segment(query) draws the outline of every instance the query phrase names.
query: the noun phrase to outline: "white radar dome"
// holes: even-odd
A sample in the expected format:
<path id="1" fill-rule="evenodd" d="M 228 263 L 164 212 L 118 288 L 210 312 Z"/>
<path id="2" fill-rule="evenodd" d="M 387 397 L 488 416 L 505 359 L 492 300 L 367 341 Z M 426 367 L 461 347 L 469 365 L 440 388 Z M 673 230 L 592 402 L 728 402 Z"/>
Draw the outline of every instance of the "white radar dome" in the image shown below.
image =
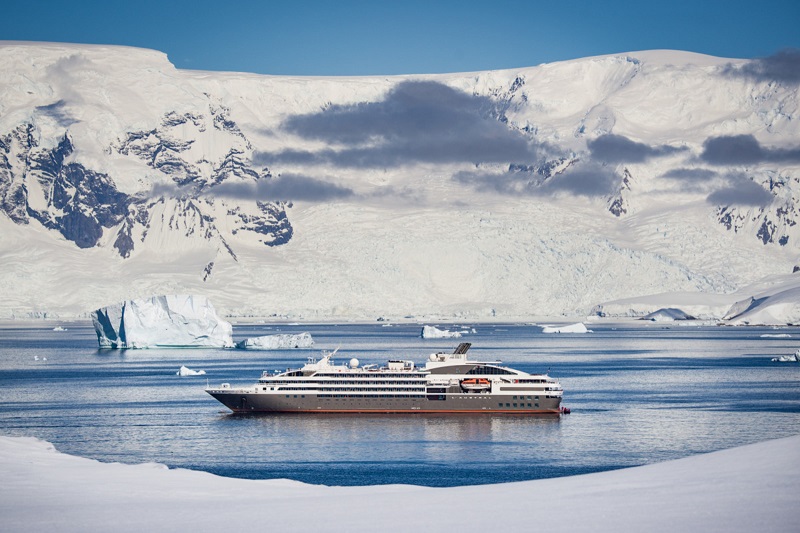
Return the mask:
<path id="1" fill-rule="evenodd" d="M 356 358 L 352 358 L 349 363 L 350 368 L 354 369 L 358 367 L 359 363 L 359 360 Z"/>
<path id="2" fill-rule="evenodd" d="M 436 354 L 432 354 L 429 356 L 429 360 L 432 361 L 432 362 L 437 360 L 437 358 Z"/>

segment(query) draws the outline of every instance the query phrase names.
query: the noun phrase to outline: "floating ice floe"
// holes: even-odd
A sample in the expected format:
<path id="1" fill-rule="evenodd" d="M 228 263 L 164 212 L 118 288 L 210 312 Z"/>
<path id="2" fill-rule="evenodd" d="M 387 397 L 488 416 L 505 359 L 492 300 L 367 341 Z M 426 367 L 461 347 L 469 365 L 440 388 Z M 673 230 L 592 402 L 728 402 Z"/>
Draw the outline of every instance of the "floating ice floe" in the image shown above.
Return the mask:
<path id="1" fill-rule="evenodd" d="M 457 338 L 461 337 L 463 332 L 445 330 L 441 330 L 433 326 L 423 326 L 420 336 L 425 339 L 442 338 Z"/>
<path id="2" fill-rule="evenodd" d="M 52 331 L 56 331 L 60 332 L 67 331 L 67 328 L 65 328 L 61 326 L 55 326 Z"/>
<path id="3" fill-rule="evenodd" d="M 759 337 L 763 338 L 791 338 L 791 334 L 764 334 Z"/>
<path id="4" fill-rule="evenodd" d="M 236 344 L 236 349 L 257 350 L 287 349 L 298 348 L 309 348 L 314 345 L 314 341 L 310 333 L 304 332 L 299 334 L 281 334 L 264 336 L 249 338 Z"/>
<path id="5" fill-rule="evenodd" d="M 231 324 L 218 316 L 214 308 L 205 296 L 189 295 L 167 295 L 141 299 L 130 300 L 95 310 L 91 315 L 100 348 L 134 348 L 167 347 L 174 348 L 213 347 L 234 347 Z"/>
<path id="6" fill-rule="evenodd" d="M 786 355 L 777 357 L 770 360 L 776 362 L 800 362 L 800 349 L 795 354 L 791 355 Z"/>
<path id="7" fill-rule="evenodd" d="M 207 373 L 203 370 L 192 370 L 185 366 L 181 366 L 179 370 L 175 375 L 182 376 L 191 376 L 204 375 Z"/>
<path id="8" fill-rule="evenodd" d="M 590 332 L 582 322 L 573 324 L 559 327 L 555 326 L 542 326 L 542 333 L 585 333 Z"/>

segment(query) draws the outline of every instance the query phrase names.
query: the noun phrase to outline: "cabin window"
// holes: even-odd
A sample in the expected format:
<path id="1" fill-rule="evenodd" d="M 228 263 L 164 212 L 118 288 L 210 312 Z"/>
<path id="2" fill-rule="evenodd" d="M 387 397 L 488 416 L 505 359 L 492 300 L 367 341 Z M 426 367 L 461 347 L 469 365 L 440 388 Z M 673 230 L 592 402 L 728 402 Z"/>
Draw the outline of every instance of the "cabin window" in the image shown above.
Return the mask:
<path id="1" fill-rule="evenodd" d="M 516 408 L 517 407 L 517 403 L 513 403 L 513 407 Z"/>

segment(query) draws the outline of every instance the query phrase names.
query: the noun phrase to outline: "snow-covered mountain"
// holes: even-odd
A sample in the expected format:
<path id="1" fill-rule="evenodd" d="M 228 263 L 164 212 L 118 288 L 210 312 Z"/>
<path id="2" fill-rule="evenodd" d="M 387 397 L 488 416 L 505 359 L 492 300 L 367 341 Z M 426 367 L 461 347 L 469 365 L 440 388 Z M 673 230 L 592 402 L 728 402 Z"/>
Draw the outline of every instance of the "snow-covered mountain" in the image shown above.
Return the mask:
<path id="1" fill-rule="evenodd" d="M 734 293 L 751 284 L 785 279 L 800 262 L 800 121 L 797 78 L 781 66 L 800 67 L 796 53 L 753 61 L 731 60 L 675 51 L 650 51 L 583 59 L 506 71 L 398 77 L 306 78 L 176 70 L 161 52 L 124 47 L 3 42 L 0 51 L 0 317 L 84 314 L 104 304 L 155 294 L 205 293 L 223 314 L 245 316 L 281 315 L 310 319 L 420 316 L 469 319 L 584 314 L 603 302 L 660 293 Z"/>

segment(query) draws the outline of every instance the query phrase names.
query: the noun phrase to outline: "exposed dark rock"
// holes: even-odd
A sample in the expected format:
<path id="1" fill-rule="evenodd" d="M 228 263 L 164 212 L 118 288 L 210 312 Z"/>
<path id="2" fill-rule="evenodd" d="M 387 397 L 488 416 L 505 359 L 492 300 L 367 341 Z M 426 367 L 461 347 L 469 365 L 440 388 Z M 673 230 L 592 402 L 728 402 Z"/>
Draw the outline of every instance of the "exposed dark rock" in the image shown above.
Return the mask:
<path id="1" fill-rule="evenodd" d="M 212 261 L 208 263 L 204 269 L 204 274 L 203 281 L 205 282 L 210 277 L 214 264 L 213 260 Z"/>
<path id="2" fill-rule="evenodd" d="M 627 214 L 629 210 L 629 204 L 628 197 L 630 192 L 633 179 L 631 174 L 627 168 L 624 168 L 621 185 L 617 194 L 609 199 L 608 208 L 611 213 L 617 217 Z"/>
<path id="3" fill-rule="evenodd" d="M 772 238 L 776 228 L 774 224 L 769 220 L 765 219 L 762 224 L 757 233 L 757 235 L 765 245 L 772 242 Z"/>

